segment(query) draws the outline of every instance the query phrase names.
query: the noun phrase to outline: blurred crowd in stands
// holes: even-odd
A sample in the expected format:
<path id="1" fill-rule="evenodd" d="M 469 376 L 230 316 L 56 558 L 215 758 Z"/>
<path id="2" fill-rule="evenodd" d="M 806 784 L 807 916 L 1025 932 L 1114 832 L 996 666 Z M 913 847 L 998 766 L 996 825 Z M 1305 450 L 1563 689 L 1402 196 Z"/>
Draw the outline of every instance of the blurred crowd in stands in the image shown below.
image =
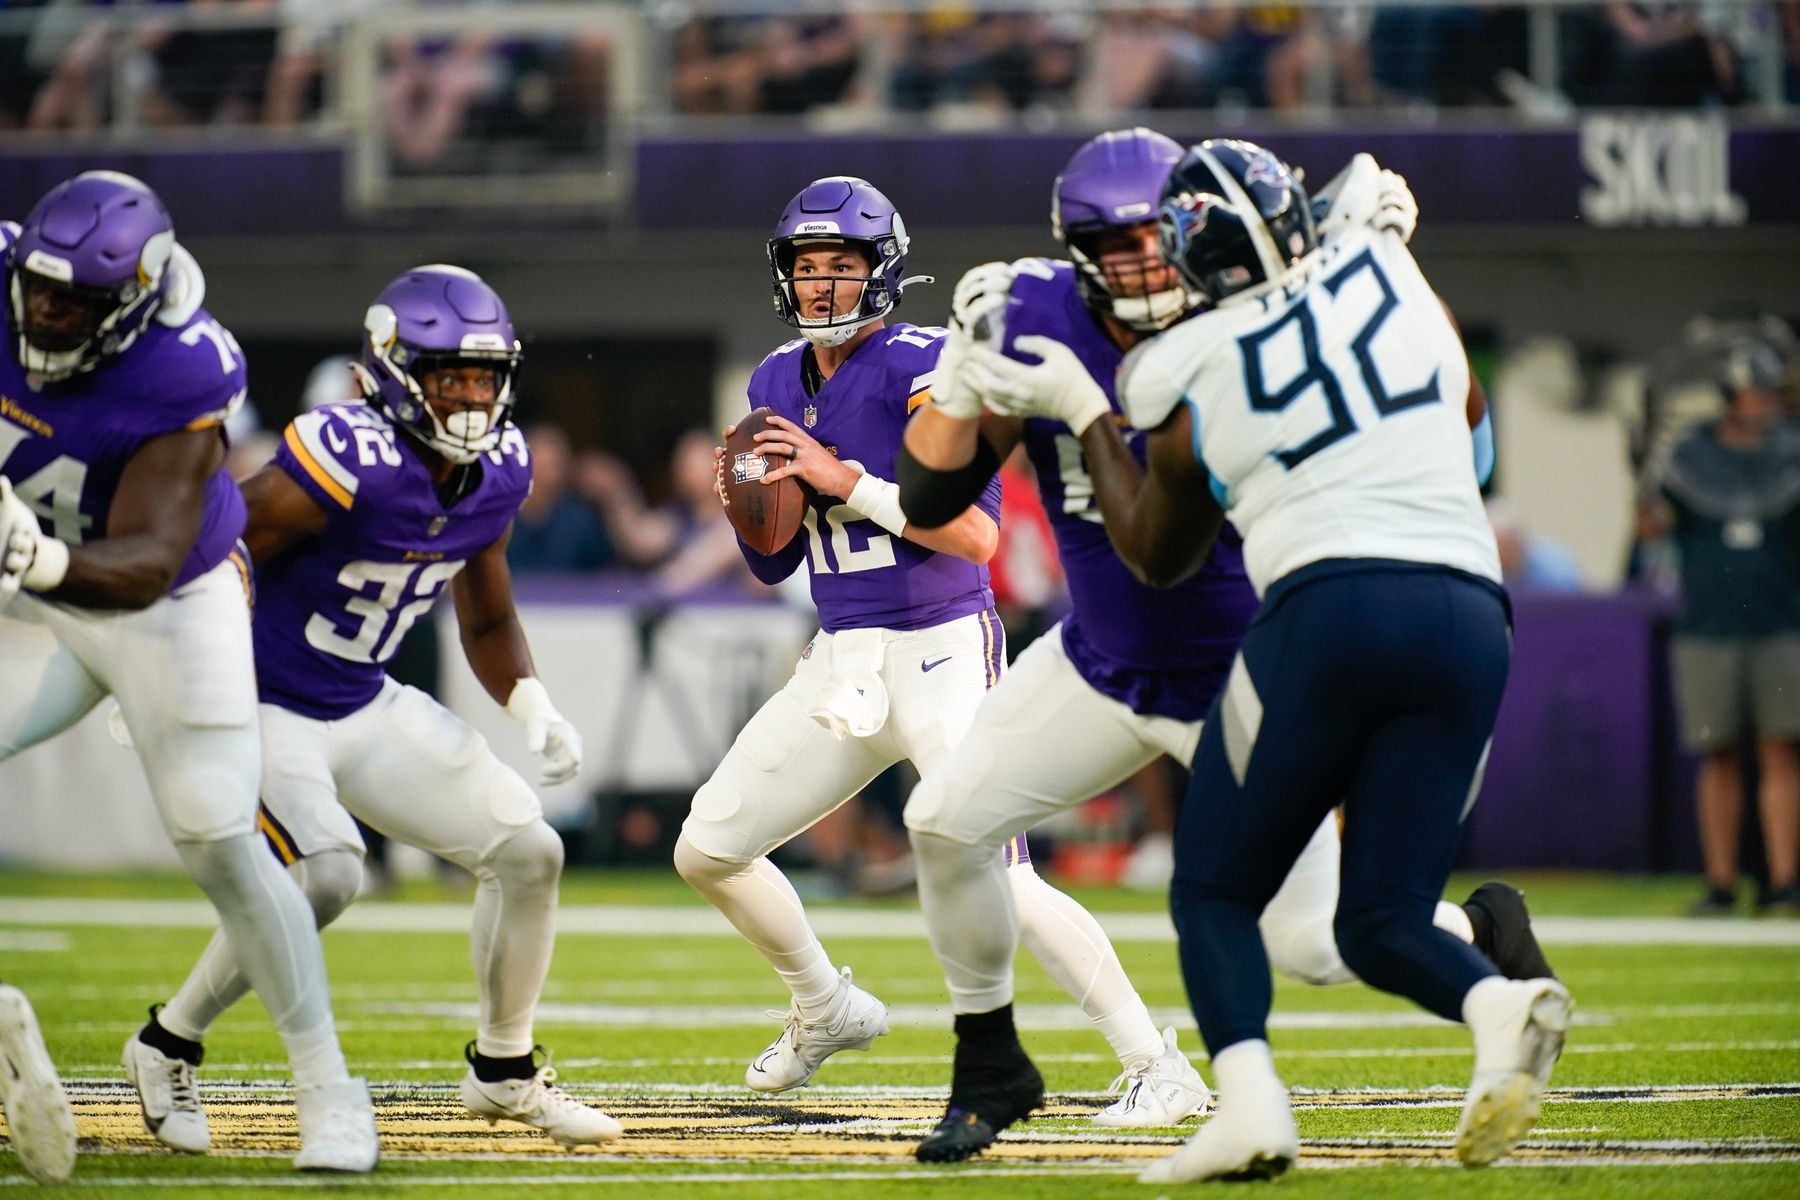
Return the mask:
<path id="1" fill-rule="evenodd" d="M 901 12 L 872 7 L 841 16 L 810 8 L 794 15 L 707 14 L 704 5 L 646 9 L 665 68 L 647 71 L 668 90 L 640 103 L 682 114 L 841 115 L 847 122 L 896 111 L 970 123 L 1155 109 L 1264 108 L 1292 113 L 1322 104 L 1409 108 L 1515 105 L 1536 116 L 1563 114 L 1573 105 L 1678 106 L 1742 103 L 1753 96 L 1751 63 L 1764 48 L 1780 48 L 1787 100 L 1800 99 L 1800 0 L 1595 2 L 1554 10 L 1555 86 L 1530 81 L 1530 15 L 1525 7 L 1310 4 L 993 11 L 947 1 Z M 421 17 L 480 6 L 503 16 L 507 5 L 383 0 L 351 5 L 329 0 L 0 0 L 0 128 L 87 132 L 117 122 L 148 126 L 291 126 L 324 112 L 343 86 L 335 59 L 345 20 L 413 8 Z M 455 168 L 516 143 L 567 155 L 590 151 L 603 142 L 614 47 L 602 32 L 575 30 L 556 37 L 445 33 L 390 37 L 381 52 L 378 103 L 394 159 L 405 170 Z"/>
<path id="2" fill-rule="evenodd" d="M 1103 11 L 993 12 L 950 2 L 907 14 L 786 17 L 701 15 L 680 27 L 675 46 L 675 107 L 683 113 L 791 114 L 838 107 L 932 113 L 946 117 L 1066 110 L 1100 112 L 1231 107 L 1297 111 L 1313 104 L 1430 106 L 1519 105 L 1540 113 L 1571 105 L 1685 106 L 1746 100 L 1745 60 L 1776 38 L 1787 50 L 1790 81 L 1800 76 L 1800 6 L 1790 2 L 1760 6 L 1662 2 L 1593 4 L 1556 13 L 1558 88 L 1548 92 L 1528 82 L 1528 16 L 1523 7 L 1250 4 L 1242 7 L 1158 6 Z"/>

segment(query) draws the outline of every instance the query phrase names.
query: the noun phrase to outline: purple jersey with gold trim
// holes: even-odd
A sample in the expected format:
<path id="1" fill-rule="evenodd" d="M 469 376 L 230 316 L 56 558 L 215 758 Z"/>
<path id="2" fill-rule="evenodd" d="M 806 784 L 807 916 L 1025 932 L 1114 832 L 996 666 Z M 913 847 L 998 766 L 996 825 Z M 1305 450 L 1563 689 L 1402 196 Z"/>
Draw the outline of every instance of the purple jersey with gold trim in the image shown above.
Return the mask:
<path id="1" fill-rule="evenodd" d="M 470 558 L 502 538 L 531 487 L 531 465 L 523 433 L 507 426 L 498 449 L 476 460 L 480 480 L 447 510 L 420 454 L 378 408 L 354 402 L 327 405 L 302 415 L 287 427 L 272 464 L 302 488 L 328 517 L 324 531 L 255 566 L 257 603 L 252 627 L 261 700 L 313 719 L 340 719 L 370 703 L 382 688 L 383 668 L 412 624 L 429 613 L 439 593 Z"/>
<path id="2" fill-rule="evenodd" d="M 203 310 L 178 329 L 153 321 L 124 352 L 89 372 L 40 388 L 19 363 L 15 341 L 8 329 L 0 355 L 0 472 L 37 515 L 42 531 L 72 545 L 104 539 L 116 490 L 125 467 L 148 440 L 173 433 L 221 427 L 246 396 L 246 367 L 234 337 Z M 197 538 L 171 585 L 172 591 L 212 569 L 229 555 L 244 527 L 245 511 L 241 493 L 222 467 L 207 480 L 202 496 L 203 513 Z"/>
<path id="3" fill-rule="evenodd" d="M 1139 582 L 1117 556 L 1107 537 L 1079 441 L 1063 422 L 1030 417 L 1025 423 L 1024 440 L 1057 541 L 1073 607 L 1063 623 L 1064 645 L 1071 661 L 1086 682 L 1138 712 L 1189 721 L 1203 719 L 1224 679 L 1258 602 L 1244 570 L 1241 539 L 1227 523 L 1206 563 L 1194 576 L 1170 589 L 1154 589 Z M 1006 313 L 1006 351 L 1013 356 L 1012 341 L 1022 334 L 1044 335 L 1067 345 L 1103 388 L 1116 413 L 1121 413 L 1114 378 L 1124 354 L 1080 300 L 1072 264 L 1042 259 L 1020 260 Z M 1125 427 L 1119 418 L 1126 441 L 1141 465 L 1145 455 L 1145 434 Z"/>
<path id="4" fill-rule="evenodd" d="M 987 568 L 892 535 L 833 498 L 814 495 L 797 538 L 810 565 L 812 595 L 825 632 L 859 628 L 922 629 L 992 608 L 993 600 Z M 790 342 L 773 351 L 754 372 L 747 390 L 751 409 L 766 406 L 802 427 L 835 455 L 884 480 L 896 478 L 898 454 L 911 411 L 926 400 L 944 337 L 943 329 L 897 324 L 877 331 L 809 398 L 802 380 L 803 339 Z M 1000 487 L 997 478 L 982 493 L 977 506 L 999 521 Z"/>

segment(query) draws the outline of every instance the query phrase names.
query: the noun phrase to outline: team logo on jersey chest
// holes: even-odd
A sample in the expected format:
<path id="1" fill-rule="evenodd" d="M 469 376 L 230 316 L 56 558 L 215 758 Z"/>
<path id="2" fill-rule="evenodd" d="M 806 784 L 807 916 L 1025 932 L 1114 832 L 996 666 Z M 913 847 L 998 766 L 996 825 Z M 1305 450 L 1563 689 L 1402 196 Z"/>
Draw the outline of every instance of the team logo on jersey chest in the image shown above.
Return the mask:
<path id="1" fill-rule="evenodd" d="M 54 437 L 54 426 L 24 408 L 9 397 L 0 394 L 0 416 L 5 418 L 29 430 L 40 437 Z"/>

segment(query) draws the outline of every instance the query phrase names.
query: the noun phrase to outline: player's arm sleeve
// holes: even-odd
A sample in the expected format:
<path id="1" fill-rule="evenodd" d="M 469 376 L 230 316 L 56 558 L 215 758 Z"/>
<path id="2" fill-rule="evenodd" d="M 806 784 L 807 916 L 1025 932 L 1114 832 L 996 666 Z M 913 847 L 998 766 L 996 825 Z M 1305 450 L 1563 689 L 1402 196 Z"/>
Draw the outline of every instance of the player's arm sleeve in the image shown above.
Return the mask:
<path id="1" fill-rule="evenodd" d="M 908 522 L 924 528 L 938 528 L 952 521 L 972 504 L 984 501 L 990 491 L 993 497 L 993 508 L 988 511 L 997 518 L 999 490 L 996 476 L 1001 464 L 996 452 L 985 436 L 977 436 L 974 454 L 969 463 L 959 468 L 938 470 L 920 463 L 903 443 L 897 458 L 901 508 Z"/>
<path id="2" fill-rule="evenodd" d="M 1185 388 L 1174 376 L 1165 361 L 1167 357 L 1162 339 L 1153 339 L 1138 346 L 1128 353 L 1118 369 L 1116 392 L 1129 425 L 1148 432 L 1161 428 L 1185 398 Z"/>
<path id="3" fill-rule="evenodd" d="M 1483 413 L 1478 423 L 1472 431 L 1474 462 L 1478 484 L 1485 488 L 1491 480 L 1496 465 L 1497 455 L 1491 410 Z"/>
<path id="4" fill-rule="evenodd" d="M 328 411 L 322 409 L 302 414 L 286 427 L 272 463 L 298 484 L 326 514 L 340 514 L 353 508 L 362 480 L 352 465 L 356 457 L 355 440 L 348 428 Z"/>
<path id="5" fill-rule="evenodd" d="M 773 586 L 788 578 L 799 566 L 804 556 L 804 544 L 802 535 L 797 533 L 787 544 L 773 555 L 764 555 L 750 547 L 740 536 L 737 540 L 739 548 L 753 575 L 762 583 Z"/>

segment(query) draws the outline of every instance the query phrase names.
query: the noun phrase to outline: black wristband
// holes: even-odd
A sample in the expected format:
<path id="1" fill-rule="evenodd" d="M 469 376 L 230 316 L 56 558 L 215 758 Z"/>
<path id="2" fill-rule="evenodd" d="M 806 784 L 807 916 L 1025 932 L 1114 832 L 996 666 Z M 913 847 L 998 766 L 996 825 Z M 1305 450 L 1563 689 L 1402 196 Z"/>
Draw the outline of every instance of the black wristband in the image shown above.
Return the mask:
<path id="1" fill-rule="evenodd" d="M 1001 465 L 999 457 L 987 439 L 978 435 L 973 459 L 963 467 L 946 470 L 937 470 L 921 464 L 903 443 L 898 458 L 899 503 L 909 523 L 924 528 L 937 528 L 949 523 L 975 502 Z"/>

